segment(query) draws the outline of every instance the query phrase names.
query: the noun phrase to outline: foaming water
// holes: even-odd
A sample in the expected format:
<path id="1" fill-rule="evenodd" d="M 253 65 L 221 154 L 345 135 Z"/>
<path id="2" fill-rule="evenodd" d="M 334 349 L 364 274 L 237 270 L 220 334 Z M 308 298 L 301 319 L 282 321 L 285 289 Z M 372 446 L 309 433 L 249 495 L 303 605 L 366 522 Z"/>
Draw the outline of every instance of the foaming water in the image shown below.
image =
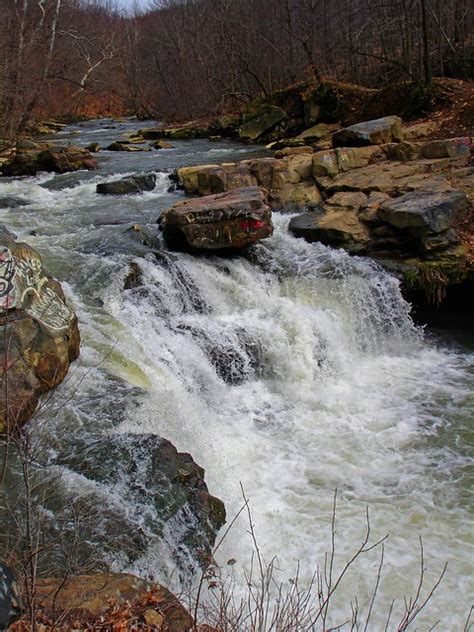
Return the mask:
<path id="1" fill-rule="evenodd" d="M 423 539 L 431 582 L 447 560 L 450 566 L 441 590 L 424 621 L 427 626 L 440 618 L 455 630 L 467 613 L 466 603 L 453 603 L 451 593 L 469 588 L 469 514 L 466 506 L 468 453 L 458 449 L 456 431 L 450 438 L 447 428 L 454 425 L 448 404 L 474 410 L 467 369 L 473 359 L 427 346 L 409 316 L 409 307 L 401 297 L 397 282 L 372 263 L 292 238 L 286 231 L 287 218 L 277 218 L 276 236 L 258 248 L 255 263 L 244 260 L 197 259 L 184 255 L 163 267 L 143 261 L 146 292 L 107 299 L 115 318 L 127 322 L 135 344 L 142 346 L 142 367 L 151 382 L 149 396 L 135 416 L 121 424 L 121 431 L 162 432 L 206 467 L 210 489 L 225 499 L 230 518 L 242 505 L 241 484 L 249 500 L 259 547 L 268 563 L 276 555 L 282 581 L 293 576 L 299 563 L 300 580 L 308 582 L 330 545 L 333 493 L 338 489 L 338 560 L 340 566 L 364 536 L 365 506 L 369 506 L 374 537 L 390 536 L 385 549 L 385 581 L 380 590 L 376 630 L 388 612 L 392 600 L 417 589 L 420 535 Z M 376 555 L 362 559 L 335 597 L 335 622 L 341 622 L 355 594 L 366 607 L 376 575 Z M 220 563 L 236 558 L 233 570 L 245 591 L 244 571 L 249 569 L 252 545 L 244 518 L 231 530 L 218 554 Z M 156 562 L 152 553 L 133 570 L 151 572 Z M 438 436 L 443 435 L 447 443 L 439 444 Z"/>
<path id="2" fill-rule="evenodd" d="M 21 196 L 31 201 L 30 206 L 4 211 L 5 221 L 44 254 L 48 266 L 62 281 L 80 320 L 84 343 L 74 398 L 47 430 L 53 437 L 72 431 L 85 438 L 90 433 L 153 433 L 167 438 L 205 467 L 209 490 L 225 502 L 230 520 L 243 504 L 241 484 L 249 500 L 256 537 L 266 562 L 277 556 L 277 581 L 293 578 L 299 563 L 300 582 L 307 584 L 329 549 L 334 490 L 338 490 L 336 567 L 340 569 L 365 534 L 367 505 L 374 539 L 390 535 L 385 545 L 384 571 L 370 630 L 382 630 L 392 598 L 401 600 L 416 589 L 419 570 L 419 536 L 423 538 L 427 584 L 449 563 L 443 583 L 420 622 L 419 629 L 428 630 L 439 619 L 444 630 L 461 630 L 467 615 L 472 553 L 469 487 L 470 421 L 474 412 L 472 354 L 424 341 L 422 331 L 414 326 L 396 280 L 371 262 L 293 238 L 287 231 L 288 217 L 275 215 L 275 236 L 257 246 L 249 258 L 218 259 L 169 254 L 158 259 L 123 242 L 124 230 L 135 221 L 152 227 L 161 210 L 176 200 L 167 175 L 157 169 L 159 184 L 155 191 L 139 196 L 100 199 L 95 193 L 95 183 L 114 177 L 106 172 L 60 180 L 62 189 L 47 188 L 51 175 L 0 183 L 0 194 Z M 378 569 L 377 550 L 360 559 L 334 597 L 333 625 L 350 618 L 350 602 L 358 595 L 361 612 L 368 605 Z M 230 558 L 238 590 L 244 592 L 253 546 L 245 516 L 240 517 L 224 541 L 217 556 L 224 568 Z M 172 573 L 173 563 L 167 549 L 148 532 L 148 551 L 132 564 L 116 558 L 115 567 L 161 578 Z M 123 520 L 140 522 L 136 508 L 123 504 L 122 490 L 96 489 L 97 507 L 106 502 L 120 510 Z M 123 291 L 123 281 L 132 258 L 142 269 L 142 286 Z M 68 472 L 65 482 L 92 494 L 91 484 Z M 165 540 L 171 544 L 180 525 L 169 525 Z"/>

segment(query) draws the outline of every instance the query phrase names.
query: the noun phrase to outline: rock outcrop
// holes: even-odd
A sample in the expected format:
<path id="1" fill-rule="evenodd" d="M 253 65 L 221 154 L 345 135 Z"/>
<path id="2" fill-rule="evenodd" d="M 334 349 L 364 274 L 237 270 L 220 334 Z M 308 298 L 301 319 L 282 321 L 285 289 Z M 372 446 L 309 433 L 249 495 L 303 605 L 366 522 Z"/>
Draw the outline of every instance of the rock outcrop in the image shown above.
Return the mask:
<path id="1" fill-rule="evenodd" d="M 261 239 L 271 236 L 273 232 L 270 208 L 267 203 L 265 192 L 255 186 L 232 189 L 228 192 L 179 202 L 161 216 L 159 222 L 165 238 L 170 247 L 178 250 L 199 251 L 235 251 L 240 250 Z"/>
<path id="2" fill-rule="evenodd" d="M 37 406 L 40 395 L 58 385 L 66 376 L 70 363 L 78 356 L 80 340 L 77 318 L 72 310 L 67 306 L 60 284 L 45 273 L 39 254 L 26 243 L 17 242 L 10 233 L 0 230 L 0 316 L 3 330 L 0 342 L 0 372 L 1 380 L 0 403 L 0 434 L 17 427 L 29 419 Z"/>
<path id="3" fill-rule="evenodd" d="M 96 184 L 96 191 L 98 194 L 109 195 L 116 195 L 135 194 L 154 190 L 156 183 L 156 174 L 145 174 L 143 175 L 132 176 L 118 180 Z"/>
<path id="4" fill-rule="evenodd" d="M 39 172 L 44 171 L 49 172 L 64 173 L 81 169 L 93 170 L 99 167 L 88 149 L 72 146 L 67 147 L 54 147 L 40 151 L 28 151 L 16 153 L 14 157 L 2 165 L 2 174 L 8 176 L 14 176 L 35 175 Z"/>

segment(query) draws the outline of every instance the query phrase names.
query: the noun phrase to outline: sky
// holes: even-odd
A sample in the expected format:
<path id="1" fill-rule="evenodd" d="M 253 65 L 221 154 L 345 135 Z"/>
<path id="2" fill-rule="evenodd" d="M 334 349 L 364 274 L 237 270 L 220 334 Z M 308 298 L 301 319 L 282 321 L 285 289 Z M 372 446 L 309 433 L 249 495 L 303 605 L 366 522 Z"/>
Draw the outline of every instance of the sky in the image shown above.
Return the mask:
<path id="1" fill-rule="evenodd" d="M 146 8 L 149 4 L 148 0 L 115 0 L 115 4 L 121 8 L 128 9 L 132 8 L 134 6 L 135 2 L 138 4 L 139 8 Z"/>

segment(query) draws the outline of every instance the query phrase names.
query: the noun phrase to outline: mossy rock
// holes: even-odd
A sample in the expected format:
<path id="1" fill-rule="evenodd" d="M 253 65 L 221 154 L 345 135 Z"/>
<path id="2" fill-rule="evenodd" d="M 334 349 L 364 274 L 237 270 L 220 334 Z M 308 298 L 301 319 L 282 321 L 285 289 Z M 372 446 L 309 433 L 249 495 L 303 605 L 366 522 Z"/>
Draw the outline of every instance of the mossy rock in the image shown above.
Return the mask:
<path id="1" fill-rule="evenodd" d="M 281 122 L 287 118 L 286 112 L 281 108 L 265 103 L 258 106 L 254 105 L 245 111 L 244 116 L 244 124 L 241 126 L 239 135 L 242 140 L 250 142 L 258 140 L 275 128 Z"/>

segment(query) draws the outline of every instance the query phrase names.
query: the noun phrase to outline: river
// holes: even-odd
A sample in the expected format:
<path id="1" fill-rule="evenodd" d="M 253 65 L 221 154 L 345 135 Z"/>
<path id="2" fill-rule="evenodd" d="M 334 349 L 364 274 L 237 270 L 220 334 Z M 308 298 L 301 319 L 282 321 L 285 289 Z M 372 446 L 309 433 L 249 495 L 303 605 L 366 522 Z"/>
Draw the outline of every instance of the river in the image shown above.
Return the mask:
<path id="1" fill-rule="evenodd" d="M 393 621 L 400 615 L 404 596 L 414 593 L 419 576 L 421 536 L 424 550 L 426 593 L 447 561 L 448 567 L 440 587 L 417 621 L 418 629 L 455 630 L 463 630 L 473 592 L 472 476 L 474 345 L 469 335 L 453 338 L 446 332 L 432 332 L 415 325 L 395 279 L 368 260 L 296 239 L 287 233 L 288 215 L 274 214 L 275 236 L 259 244 L 251 257 L 218 259 L 179 254 L 166 266 L 132 246 L 125 229 L 137 222 L 155 232 L 158 215 L 184 195 L 172 189 L 168 171 L 177 166 L 236 160 L 266 153 L 263 149 L 228 142 L 176 141 L 171 149 L 140 153 L 100 152 L 98 171 L 0 180 L 0 220 L 41 253 L 48 270 L 59 279 L 79 319 L 83 342 L 80 359 L 72 368 L 69 380 L 57 390 L 64 402 L 40 430 L 56 452 L 78 437 L 85 442 L 91 434 L 151 433 L 166 437 L 205 468 L 209 490 L 225 502 L 229 521 L 243 504 L 242 489 L 249 501 L 258 548 L 267 564 L 276 556 L 275 580 L 285 582 L 298 574 L 301 585 L 306 585 L 330 548 L 334 493 L 337 489 L 336 571 L 363 539 L 368 506 L 372 541 L 386 536 L 382 577 L 369 630 L 382 631 L 392 598 L 396 600 Z M 330 618 L 334 625 L 350 618 L 350 604 L 357 595 L 360 611 L 366 613 L 377 575 L 380 547 L 359 558 L 335 593 Z M 244 592 L 253 544 L 245 511 L 226 537 L 216 556 L 226 572 L 235 579 L 237 593 Z M 142 524 L 142 511 L 128 505 L 120 489 L 103 488 L 68 470 L 63 484 L 72 494 L 84 496 L 98 514 L 110 504 L 133 527 Z M 112 567 L 169 582 L 175 577 L 166 549 L 149 534 L 147 550 L 131 563 L 118 554 L 108 560 Z M 82 145 L 96 140 L 104 146 L 141 124 L 107 120 L 70 126 L 56 138 Z M 95 192 L 96 183 L 143 171 L 158 173 L 156 190 L 136 196 L 99 196 Z M 123 290 L 123 282 L 132 259 L 143 269 L 143 288 Z M 16 196 L 29 202 L 25 207 L 1 208 L 1 197 Z M 98 528 L 96 547 L 104 546 Z"/>

